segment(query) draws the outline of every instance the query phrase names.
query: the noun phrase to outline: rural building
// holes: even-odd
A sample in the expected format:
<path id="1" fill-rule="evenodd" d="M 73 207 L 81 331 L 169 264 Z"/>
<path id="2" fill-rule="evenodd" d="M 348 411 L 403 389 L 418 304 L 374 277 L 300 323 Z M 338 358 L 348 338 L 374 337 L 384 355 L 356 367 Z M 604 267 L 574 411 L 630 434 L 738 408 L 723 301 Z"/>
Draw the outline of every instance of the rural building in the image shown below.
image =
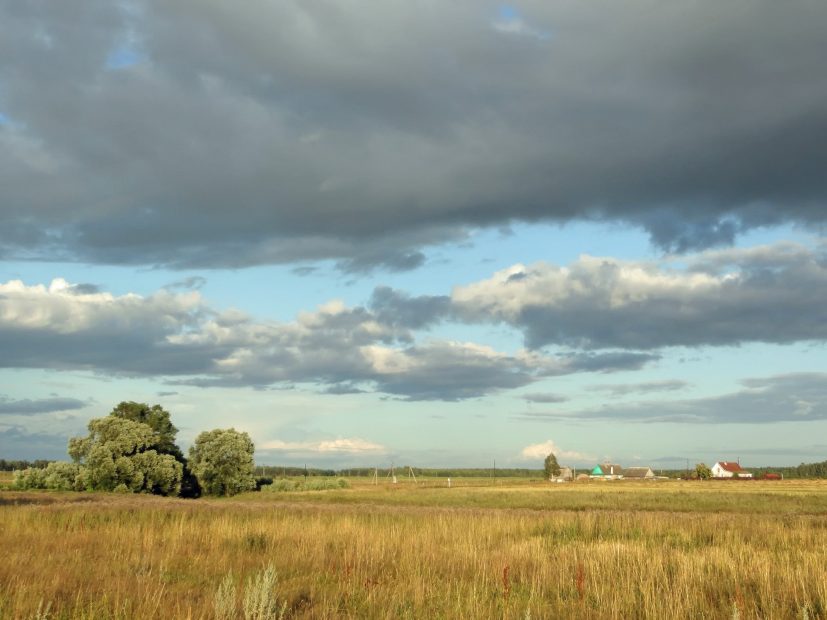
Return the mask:
<path id="1" fill-rule="evenodd" d="M 736 476 L 740 478 L 753 478 L 752 472 L 742 469 L 738 462 L 716 462 L 711 469 L 713 479 L 714 478 L 731 478 Z"/>
<path id="2" fill-rule="evenodd" d="M 623 468 L 617 464 L 604 463 L 596 466 L 591 472 L 590 477 L 598 479 L 606 480 L 623 479 Z"/>
<path id="3" fill-rule="evenodd" d="M 643 480 L 652 480 L 656 477 L 653 471 L 649 466 L 645 467 L 628 467 L 623 470 L 623 475 L 624 479 Z"/>
<path id="4" fill-rule="evenodd" d="M 570 468 L 564 466 L 560 468 L 560 472 L 558 476 L 551 476 L 549 481 L 556 482 L 565 482 L 573 480 L 574 476 L 574 471 Z"/>

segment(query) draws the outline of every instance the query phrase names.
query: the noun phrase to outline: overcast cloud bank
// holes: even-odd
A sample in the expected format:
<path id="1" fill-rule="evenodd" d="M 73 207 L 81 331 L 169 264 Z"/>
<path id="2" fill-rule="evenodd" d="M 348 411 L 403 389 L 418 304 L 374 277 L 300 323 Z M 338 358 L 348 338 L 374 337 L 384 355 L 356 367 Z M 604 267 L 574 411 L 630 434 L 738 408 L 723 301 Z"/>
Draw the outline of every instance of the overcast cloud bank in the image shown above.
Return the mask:
<path id="1" fill-rule="evenodd" d="M 518 221 L 614 221 L 643 227 L 660 248 L 682 251 L 730 243 L 742 229 L 788 222 L 817 227 L 827 223 L 822 145 L 827 141 L 827 84 L 822 76 L 827 53 L 827 3 L 802 0 L 712 0 L 674 5 L 653 2 L 552 3 L 529 0 L 503 14 L 491 5 L 468 0 L 436 5 L 391 0 L 366 6 L 331 1 L 275 3 L 257 0 L 231 6 L 217 0 L 112 2 L 89 0 L 80 8 L 59 3 L 0 3 L 0 55 L 15 60 L 0 66 L 0 256 L 147 265 L 218 267 L 333 259 L 345 270 L 410 269 L 422 265 L 428 247 L 463 238 L 469 229 Z"/>

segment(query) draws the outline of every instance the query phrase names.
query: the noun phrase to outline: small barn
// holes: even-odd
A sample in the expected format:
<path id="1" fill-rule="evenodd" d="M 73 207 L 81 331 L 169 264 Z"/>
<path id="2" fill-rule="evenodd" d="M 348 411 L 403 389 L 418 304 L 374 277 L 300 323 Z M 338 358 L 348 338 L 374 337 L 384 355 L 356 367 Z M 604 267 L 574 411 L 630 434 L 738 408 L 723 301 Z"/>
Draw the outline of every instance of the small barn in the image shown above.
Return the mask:
<path id="1" fill-rule="evenodd" d="M 623 470 L 624 479 L 639 480 L 653 480 L 655 477 L 654 471 L 649 467 L 628 467 Z"/>
<path id="2" fill-rule="evenodd" d="M 555 482 L 567 482 L 573 480 L 574 476 L 573 471 L 570 467 L 561 466 L 559 475 L 550 477 L 550 481 Z"/>
<path id="3" fill-rule="evenodd" d="M 721 462 L 716 462 L 711 469 L 713 479 L 714 478 L 719 478 L 723 479 L 736 477 L 741 478 L 753 478 L 753 473 L 743 469 L 738 462 L 729 462 L 723 461 Z"/>
<path id="4" fill-rule="evenodd" d="M 593 478 L 605 480 L 610 480 L 621 479 L 624 477 L 623 472 L 623 468 L 617 464 L 604 463 L 596 466 L 590 473 L 590 477 Z"/>

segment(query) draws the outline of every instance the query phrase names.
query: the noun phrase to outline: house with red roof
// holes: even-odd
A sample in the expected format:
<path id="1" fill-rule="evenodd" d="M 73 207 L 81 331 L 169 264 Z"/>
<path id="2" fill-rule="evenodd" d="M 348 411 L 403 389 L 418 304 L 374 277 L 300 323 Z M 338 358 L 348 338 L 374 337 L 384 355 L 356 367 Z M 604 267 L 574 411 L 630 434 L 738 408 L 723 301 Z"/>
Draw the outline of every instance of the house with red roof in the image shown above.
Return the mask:
<path id="1" fill-rule="evenodd" d="M 713 479 L 714 478 L 730 478 L 734 477 L 743 478 L 753 478 L 753 473 L 743 469 L 738 462 L 731 462 L 723 461 L 721 462 L 716 462 L 711 469 Z"/>

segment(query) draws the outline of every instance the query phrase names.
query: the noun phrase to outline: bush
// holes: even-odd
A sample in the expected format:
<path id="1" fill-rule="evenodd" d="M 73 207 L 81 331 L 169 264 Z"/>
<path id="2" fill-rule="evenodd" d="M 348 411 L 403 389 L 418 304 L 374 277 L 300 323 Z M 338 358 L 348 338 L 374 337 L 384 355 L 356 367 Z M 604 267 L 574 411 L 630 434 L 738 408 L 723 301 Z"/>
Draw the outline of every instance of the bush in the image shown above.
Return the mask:
<path id="1" fill-rule="evenodd" d="M 270 485 L 262 486 L 262 491 L 277 492 L 288 492 L 297 490 L 298 482 L 285 479 L 274 480 Z"/>
<path id="2" fill-rule="evenodd" d="M 262 487 L 262 491 L 277 492 L 321 491 L 348 488 L 349 484 L 346 480 L 341 478 L 334 480 L 323 478 L 311 478 L 306 481 L 283 479 L 275 480 L 272 484 Z"/>
<path id="3" fill-rule="evenodd" d="M 286 610 L 286 602 L 279 607 L 276 589 L 277 579 L 275 569 L 269 565 L 266 569 L 247 579 L 243 602 L 243 613 L 245 620 L 276 620 L 284 617 Z"/>
<path id="4" fill-rule="evenodd" d="M 231 573 L 228 573 L 216 591 L 214 597 L 214 612 L 216 620 L 233 620 L 238 617 L 237 610 L 237 599 L 235 582 Z"/>
<path id="5" fill-rule="evenodd" d="M 29 468 L 15 473 L 12 488 L 20 490 L 45 489 L 63 491 L 81 491 L 87 489 L 87 473 L 86 468 L 78 464 L 58 461 L 50 463 L 44 468 Z"/>
<path id="6" fill-rule="evenodd" d="M 45 469 L 35 468 L 28 468 L 24 470 L 15 472 L 12 484 L 12 488 L 18 490 L 47 489 L 45 480 L 46 476 Z"/>
<path id="7" fill-rule="evenodd" d="M 88 478 L 86 468 L 78 464 L 60 461 L 50 463 L 46 468 L 44 480 L 45 488 L 63 491 L 83 491 L 87 488 Z"/>
<path id="8" fill-rule="evenodd" d="M 265 486 L 269 485 L 273 483 L 273 478 L 268 476 L 263 476 L 257 477 L 255 479 L 256 490 L 259 491 Z"/>

